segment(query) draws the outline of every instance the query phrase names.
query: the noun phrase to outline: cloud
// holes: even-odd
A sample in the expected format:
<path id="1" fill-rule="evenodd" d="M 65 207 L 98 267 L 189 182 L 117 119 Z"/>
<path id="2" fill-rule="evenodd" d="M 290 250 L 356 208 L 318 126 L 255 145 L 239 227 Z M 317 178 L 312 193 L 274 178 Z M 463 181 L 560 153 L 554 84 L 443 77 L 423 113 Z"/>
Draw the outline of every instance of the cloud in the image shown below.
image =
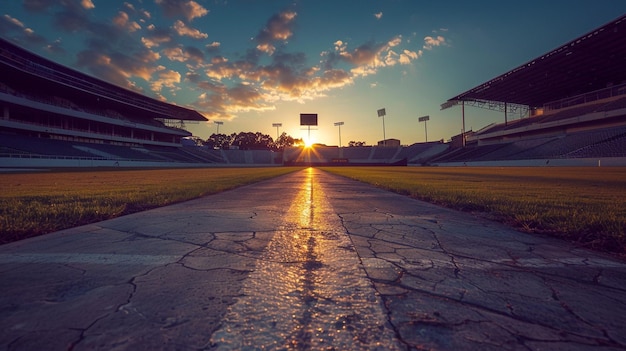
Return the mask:
<path id="1" fill-rule="evenodd" d="M 22 5 L 27 11 L 32 12 L 43 12 L 47 10 L 52 7 L 59 5 L 65 8 L 69 9 L 74 12 L 81 10 L 90 10 L 96 8 L 92 0 L 64 0 L 60 1 L 40 0 L 22 0 Z"/>
<path id="2" fill-rule="evenodd" d="M 201 50 L 194 47 L 189 46 L 187 47 L 177 47 L 167 48 L 163 49 L 162 53 L 166 57 L 171 61 L 176 61 L 186 63 L 190 61 L 200 64 L 204 62 L 204 55 Z"/>
<path id="3" fill-rule="evenodd" d="M 113 24 L 119 28 L 120 28 L 129 32 L 134 32 L 140 29 L 141 29 L 141 27 L 138 23 L 134 21 L 130 21 L 127 13 L 123 11 L 119 11 L 117 15 L 112 19 Z"/>
<path id="4" fill-rule="evenodd" d="M 379 54 L 387 47 L 387 44 L 379 43 L 374 43 L 370 42 L 370 43 L 363 44 L 351 51 L 347 51 L 347 45 L 339 49 L 339 56 L 344 60 L 356 66 L 369 65 L 371 64 L 376 65 L 375 61 L 379 58 Z"/>
<path id="5" fill-rule="evenodd" d="M 156 75 L 156 79 L 151 80 L 150 84 L 152 91 L 157 92 L 161 91 L 163 87 L 167 87 L 172 89 L 177 88 L 177 83 L 180 83 L 181 79 L 181 75 L 177 72 L 172 70 L 161 70 Z"/>
<path id="6" fill-rule="evenodd" d="M 444 37 L 432 33 L 416 46 L 398 34 L 381 41 L 353 42 L 344 38 L 329 42 L 326 50 L 310 58 L 303 52 L 289 51 L 289 43 L 296 35 L 298 14 L 290 9 L 278 12 L 269 17 L 243 50 L 232 54 L 223 53 L 220 41 L 208 41 L 209 34 L 199 31 L 200 25 L 190 25 L 192 21 L 207 15 L 209 11 L 200 4 L 209 3 L 196 0 L 160 0 L 119 2 L 116 14 L 106 19 L 92 15 L 94 0 L 23 0 L 24 8 L 30 12 L 47 11 L 56 27 L 83 40 L 85 47 L 76 57 L 77 66 L 103 79 L 126 88 L 138 91 L 147 90 L 153 96 L 166 101 L 168 94 L 178 94 L 182 84 L 197 92 L 197 98 L 191 106 L 209 118 L 230 119 L 245 111 L 265 111 L 275 109 L 277 102 L 284 101 L 305 102 L 325 96 L 331 91 L 352 85 L 361 77 L 375 74 L 383 68 L 411 64 L 429 50 L 446 44 Z M 0 32 L 19 33 L 23 38 L 34 37 L 35 33 L 18 20 L 6 16 L 0 18 Z M 156 14 L 173 18 L 164 26 L 140 5 L 155 2 L 159 10 Z M 63 52 L 61 40 L 40 46 L 51 52 Z M 382 19 L 383 12 L 373 14 L 376 20 Z M 65 44 L 73 36 L 62 35 Z"/>
<path id="7" fill-rule="evenodd" d="M 95 6 L 91 0 L 82 0 L 81 2 L 81 6 L 85 9 L 91 9 L 95 8 Z"/>
<path id="8" fill-rule="evenodd" d="M 354 47 L 344 40 L 335 40 L 332 44 L 332 50 L 320 52 L 321 61 L 312 65 L 308 62 L 305 53 L 289 53 L 286 45 L 277 50 L 278 43 L 284 43 L 292 37 L 296 12 L 285 11 L 271 17 L 263 28 L 254 39 L 255 48 L 239 59 L 233 61 L 223 56 L 215 56 L 203 66 L 203 70 L 187 75 L 186 79 L 203 92 L 193 106 L 207 117 L 223 119 L 234 118 L 239 112 L 255 110 L 260 111 L 274 108 L 277 101 L 293 101 L 302 102 L 323 97 L 328 91 L 354 84 L 356 78 L 376 74 L 379 69 L 399 65 L 408 65 L 422 56 L 424 48 L 413 50 L 407 47 L 401 35 L 395 36 L 384 42 L 367 42 Z M 423 45 L 443 45 L 445 39 L 437 37 Z M 270 54 L 270 62 L 260 59 L 260 53 Z M 374 83 L 371 87 L 375 88 L 378 84 Z"/>
<path id="9" fill-rule="evenodd" d="M 205 39 L 209 36 L 205 33 L 203 33 L 196 29 L 186 26 L 184 22 L 177 20 L 174 24 L 173 28 L 176 33 L 180 36 L 185 36 L 190 37 L 196 39 Z"/>
<path id="10" fill-rule="evenodd" d="M 45 50 L 52 53 L 59 54 L 65 54 L 66 52 L 64 48 L 63 49 L 61 41 L 62 40 L 58 39 L 53 42 L 45 46 Z"/>
<path id="11" fill-rule="evenodd" d="M 334 43 L 335 53 L 326 53 L 327 59 L 325 63 L 325 67 L 333 67 L 340 61 L 346 62 L 355 67 L 351 68 L 351 72 L 357 76 L 365 76 L 375 74 L 379 68 L 393 66 L 397 64 L 408 64 L 412 60 L 418 57 L 410 51 L 399 54 L 392 49 L 402 44 L 402 36 L 397 36 L 392 38 L 387 43 L 377 43 L 371 42 L 363 44 L 352 50 L 348 50 L 348 44 L 340 40 Z"/>
<path id="12" fill-rule="evenodd" d="M 159 54 L 147 49 L 140 49 L 134 52 L 128 53 L 124 53 L 117 51 L 108 52 L 100 47 L 93 47 L 77 53 L 77 66 L 88 70 L 97 76 L 103 79 L 123 87 L 137 90 L 136 86 L 131 80 L 134 76 L 149 82 L 155 72 L 159 71 L 159 67 L 155 62 L 160 58 Z"/>
<path id="13" fill-rule="evenodd" d="M 169 43 L 173 41 L 172 34 L 168 29 L 160 29 L 155 27 L 152 25 L 148 27 L 148 32 L 140 39 L 146 48 L 153 48 L 158 46 L 162 44 Z"/>
<path id="14" fill-rule="evenodd" d="M 7 14 L 6 14 L 2 16 L 2 28 L 6 30 L 12 29 L 17 30 L 23 30 L 26 28 L 24 24 L 19 20 Z"/>
<path id="15" fill-rule="evenodd" d="M 276 42 L 285 41 L 293 35 L 292 29 L 294 20 L 298 13 L 291 11 L 283 11 L 283 12 L 273 15 L 268 21 L 266 25 L 257 35 L 254 39 L 257 44 L 256 48 L 260 51 L 272 56 L 276 49 L 274 45 Z"/>
<path id="16" fill-rule="evenodd" d="M 426 50 L 431 50 L 433 47 L 438 46 L 444 45 L 446 44 L 445 39 L 444 37 L 439 35 L 435 37 L 427 36 L 424 39 L 424 44 L 423 48 Z"/>
<path id="17" fill-rule="evenodd" d="M 208 53 L 213 54 L 215 54 L 220 51 L 219 50 L 221 46 L 221 43 L 215 41 L 205 46 Z"/>
<path id="18" fill-rule="evenodd" d="M 410 64 L 412 60 L 416 60 L 417 59 L 423 55 L 423 51 L 422 50 L 416 51 L 418 52 L 410 51 L 405 49 L 400 55 L 399 58 L 399 63 L 402 64 Z"/>
<path id="19" fill-rule="evenodd" d="M 209 13 L 209 11 L 201 5 L 195 1 L 185 0 L 155 0 L 155 3 L 161 7 L 166 16 L 173 18 L 177 17 L 182 16 L 188 21 L 192 21 L 196 18 L 202 17 Z"/>
<path id="20" fill-rule="evenodd" d="M 25 43 L 33 45 L 40 45 L 46 43 L 46 39 L 34 32 L 31 28 L 27 27 L 24 23 L 17 19 L 7 14 L 0 17 L 0 34 L 8 37 L 11 33 L 15 41 L 19 43 Z"/>

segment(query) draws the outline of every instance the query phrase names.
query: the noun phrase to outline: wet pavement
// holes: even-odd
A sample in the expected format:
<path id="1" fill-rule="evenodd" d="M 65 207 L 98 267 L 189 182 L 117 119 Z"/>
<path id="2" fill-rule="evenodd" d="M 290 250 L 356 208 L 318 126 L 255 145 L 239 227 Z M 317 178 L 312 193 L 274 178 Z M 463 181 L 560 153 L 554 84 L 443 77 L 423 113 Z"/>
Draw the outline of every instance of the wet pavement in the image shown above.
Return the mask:
<path id="1" fill-rule="evenodd" d="M 503 225 L 463 213 L 452 211 L 309 168 L 289 175 L 204 198 L 0 246 L 0 349 L 15 350 L 501 350 L 626 350 L 626 262 L 578 248 L 560 240 L 515 232 Z"/>

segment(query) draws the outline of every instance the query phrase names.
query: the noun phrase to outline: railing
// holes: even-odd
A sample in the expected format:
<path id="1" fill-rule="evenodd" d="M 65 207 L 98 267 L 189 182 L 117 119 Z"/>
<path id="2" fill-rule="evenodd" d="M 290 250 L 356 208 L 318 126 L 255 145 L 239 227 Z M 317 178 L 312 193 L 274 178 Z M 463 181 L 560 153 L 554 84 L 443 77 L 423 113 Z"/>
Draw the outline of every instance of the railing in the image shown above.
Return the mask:
<path id="1" fill-rule="evenodd" d="M 587 103 L 609 98 L 624 95 L 626 95 L 626 83 L 602 89 L 587 93 L 550 102 L 544 105 L 544 112 Z"/>

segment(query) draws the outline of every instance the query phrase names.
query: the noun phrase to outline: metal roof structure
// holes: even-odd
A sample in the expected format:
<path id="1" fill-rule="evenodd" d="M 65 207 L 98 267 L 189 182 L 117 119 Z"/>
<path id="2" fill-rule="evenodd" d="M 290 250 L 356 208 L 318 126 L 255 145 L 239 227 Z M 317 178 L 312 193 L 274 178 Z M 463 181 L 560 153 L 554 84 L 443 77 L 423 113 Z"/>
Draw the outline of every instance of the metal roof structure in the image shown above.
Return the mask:
<path id="1" fill-rule="evenodd" d="M 118 106 L 123 106 L 128 109 L 138 109 L 148 112 L 156 118 L 189 121 L 208 121 L 205 117 L 194 110 L 157 100 L 90 76 L 61 65 L 30 52 L 0 37 L 0 67 L 4 79 L 15 84 L 27 84 L 32 88 L 45 89 L 58 92 L 65 91 L 87 99 L 112 103 Z"/>
<path id="2" fill-rule="evenodd" d="M 626 14 L 545 54 L 450 99 L 441 106 L 441 110 L 453 106 L 463 101 L 474 101 L 512 103 L 536 108 L 550 102 L 587 93 L 614 85 L 626 83 Z"/>

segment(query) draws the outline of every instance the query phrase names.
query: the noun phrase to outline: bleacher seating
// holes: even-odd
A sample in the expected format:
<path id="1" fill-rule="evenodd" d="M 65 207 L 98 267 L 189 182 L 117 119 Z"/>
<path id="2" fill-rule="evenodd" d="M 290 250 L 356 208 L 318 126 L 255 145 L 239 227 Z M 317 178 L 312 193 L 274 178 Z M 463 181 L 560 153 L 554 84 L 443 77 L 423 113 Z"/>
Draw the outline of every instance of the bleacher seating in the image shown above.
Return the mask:
<path id="1" fill-rule="evenodd" d="M 74 144 L 66 141 L 50 139 L 44 139 L 32 137 L 28 137 L 10 134 L 0 134 L 0 143 L 6 150 L 10 149 L 18 151 L 21 154 L 29 154 L 39 156 L 72 157 L 94 157 L 94 155 L 80 150 L 74 147 Z"/>
<path id="2" fill-rule="evenodd" d="M 390 160 L 394 159 L 394 156 L 400 151 L 400 147 L 374 147 L 374 150 L 371 158 L 373 161 L 386 160 Z"/>
<path id="3" fill-rule="evenodd" d="M 349 147 L 343 149 L 343 157 L 348 159 L 355 160 L 364 160 L 369 159 L 370 155 L 372 151 L 372 147 Z"/>
<path id="4" fill-rule="evenodd" d="M 453 150 L 428 161 L 437 163 L 454 162 L 489 161 L 516 160 L 596 157 L 626 157 L 626 125 L 617 127 L 607 128 L 595 130 L 583 131 L 553 136 L 535 137 L 531 139 L 523 139 L 511 142 L 488 145 L 470 146 Z"/>
<path id="5" fill-rule="evenodd" d="M 557 111 L 553 113 L 544 116 L 540 118 L 540 123 L 545 123 L 558 121 L 581 116 L 594 112 L 606 105 L 606 102 L 594 102 L 596 103 L 586 104 L 581 106 L 569 108 Z"/>

